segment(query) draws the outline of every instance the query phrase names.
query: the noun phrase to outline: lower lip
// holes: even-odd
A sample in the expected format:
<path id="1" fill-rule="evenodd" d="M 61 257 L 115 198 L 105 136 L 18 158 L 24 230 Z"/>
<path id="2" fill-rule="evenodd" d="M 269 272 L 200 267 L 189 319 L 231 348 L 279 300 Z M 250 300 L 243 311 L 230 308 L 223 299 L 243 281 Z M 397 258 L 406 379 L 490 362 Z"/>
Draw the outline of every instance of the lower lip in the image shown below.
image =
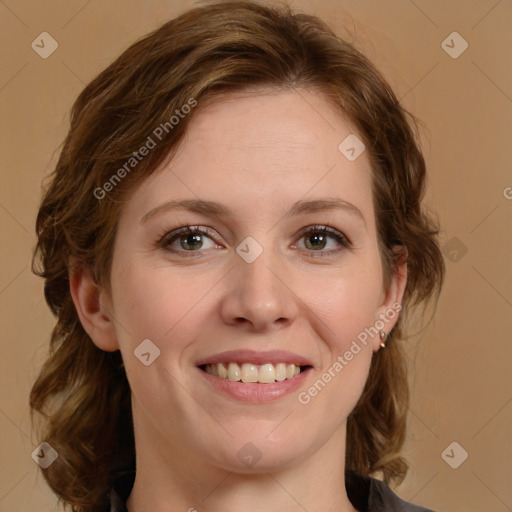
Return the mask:
<path id="1" fill-rule="evenodd" d="M 240 381 L 233 381 L 215 376 L 197 368 L 209 384 L 215 388 L 241 401 L 251 403 L 264 402 L 276 400 L 292 393 L 300 387 L 308 376 L 313 368 L 309 368 L 292 378 L 280 382 L 268 383 L 244 383 Z"/>

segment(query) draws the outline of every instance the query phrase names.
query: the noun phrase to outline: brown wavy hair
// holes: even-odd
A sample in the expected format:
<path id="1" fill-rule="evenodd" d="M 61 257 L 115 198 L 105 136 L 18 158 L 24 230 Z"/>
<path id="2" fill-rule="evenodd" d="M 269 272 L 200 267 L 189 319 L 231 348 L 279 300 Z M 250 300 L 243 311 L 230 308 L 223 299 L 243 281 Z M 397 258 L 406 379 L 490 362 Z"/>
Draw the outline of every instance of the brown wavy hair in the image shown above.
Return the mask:
<path id="1" fill-rule="evenodd" d="M 189 123 L 204 105 L 223 95 L 256 87 L 290 90 L 311 89 L 324 95 L 354 123 L 368 150 L 373 172 L 372 189 L 385 289 L 398 263 L 407 257 L 408 275 L 400 316 L 383 350 L 374 353 L 366 386 L 347 422 L 346 467 L 366 475 L 381 475 L 385 482 L 401 483 L 409 467 L 400 451 L 405 439 L 409 394 L 407 371 L 401 342 L 406 339 L 404 324 L 412 307 L 438 300 L 446 271 L 437 240 L 439 229 L 436 219 L 421 206 L 427 173 L 418 138 L 418 121 L 401 106 L 393 91 L 369 60 L 315 16 L 292 12 L 287 5 L 270 7 L 248 1 L 216 2 L 191 9 L 134 43 L 85 87 L 72 107 L 70 128 L 39 209 L 36 222 L 37 244 L 33 253 L 32 271 L 45 280 L 44 296 L 57 321 L 51 335 L 50 350 L 30 393 L 31 416 L 37 411 L 41 426 L 40 439 L 49 443 L 60 455 L 42 474 L 61 502 L 76 512 L 108 510 L 108 492 L 118 476 L 135 469 L 135 452 L 129 387 L 120 352 L 105 352 L 96 347 L 81 325 L 70 293 L 69 278 L 73 260 L 90 267 L 98 284 L 110 291 L 109 282 L 116 228 L 122 207 L 139 184 L 171 157 Z M 161 124 L 167 122 L 168 134 L 113 187 L 103 187 Z M 169 119 L 194 99 L 198 106 L 170 128 Z"/>

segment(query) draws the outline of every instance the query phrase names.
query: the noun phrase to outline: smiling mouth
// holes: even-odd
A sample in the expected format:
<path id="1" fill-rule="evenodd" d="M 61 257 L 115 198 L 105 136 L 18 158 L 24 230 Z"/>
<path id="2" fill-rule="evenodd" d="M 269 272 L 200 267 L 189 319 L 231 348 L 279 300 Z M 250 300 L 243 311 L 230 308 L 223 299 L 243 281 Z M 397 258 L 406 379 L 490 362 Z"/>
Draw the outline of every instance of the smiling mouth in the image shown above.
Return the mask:
<path id="1" fill-rule="evenodd" d="M 312 366 L 306 365 L 301 366 L 293 364 L 283 363 L 278 363 L 274 364 L 270 363 L 259 365 L 248 363 L 228 362 L 230 363 L 204 364 L 199 366 L 200 369 L 209 374 L 231 381 L 240 381 L 246 383 L 268 383 L 281 382 L 287 380 L 292 379 Z"/>

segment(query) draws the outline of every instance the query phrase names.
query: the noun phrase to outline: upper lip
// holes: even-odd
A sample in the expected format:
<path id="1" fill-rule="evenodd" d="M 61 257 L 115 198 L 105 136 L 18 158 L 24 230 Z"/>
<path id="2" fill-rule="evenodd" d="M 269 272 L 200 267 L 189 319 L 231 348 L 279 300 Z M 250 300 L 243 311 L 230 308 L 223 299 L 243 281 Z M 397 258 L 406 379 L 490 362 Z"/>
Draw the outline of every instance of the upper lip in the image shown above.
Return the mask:
<path id="1" fill-rule="evenodd" d="M 252 350 L 230 350 L 209 356 L 196 361 L 196 366 L 208 364 L 213 364 L 234 362 L 247 363 L 258 365 L 269 363 L 280 363 L 294 364 L 300 366 L 314 366 L 308 359 L 288 351 L 279 350 L 265 351 L 264 352 Z"/>

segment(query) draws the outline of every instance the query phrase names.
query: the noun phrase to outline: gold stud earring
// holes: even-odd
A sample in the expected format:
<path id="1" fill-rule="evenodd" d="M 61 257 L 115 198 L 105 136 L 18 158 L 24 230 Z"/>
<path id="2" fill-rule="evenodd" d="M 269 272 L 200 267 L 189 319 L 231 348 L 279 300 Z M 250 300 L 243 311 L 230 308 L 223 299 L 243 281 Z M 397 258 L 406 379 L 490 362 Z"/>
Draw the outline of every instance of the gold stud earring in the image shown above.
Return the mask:
<path id="1" fill-rule="evenodd" d="M 386 347 L 385 340 L 387 338 L 387 334 L 382 330 L 380 332 L 380 336 L 381 342 L 380 344 L 381 348 L 385 348 Z"/>

